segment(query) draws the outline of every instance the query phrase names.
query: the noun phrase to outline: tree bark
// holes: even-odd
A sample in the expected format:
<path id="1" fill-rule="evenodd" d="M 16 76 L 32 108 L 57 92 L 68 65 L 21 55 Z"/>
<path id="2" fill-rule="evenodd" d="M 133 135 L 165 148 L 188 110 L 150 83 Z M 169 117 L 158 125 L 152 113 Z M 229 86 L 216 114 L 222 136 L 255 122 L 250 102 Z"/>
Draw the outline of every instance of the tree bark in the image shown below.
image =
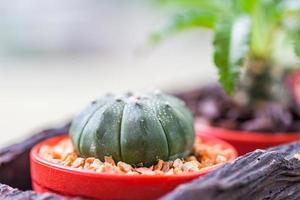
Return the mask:
<path id="1" fill-rule="evenodd" d="M 14 188 L 17 188 L 23 190 L 30 190 L 31 188 L 30 166 L 29 157 L 30 151 L 33 146 L 43 140 L 52 137 L 68 133 L 68 125 L 60 128 L 54 129 L 45 130 L 30 137 L 21 142 L 7 147 L 0 150 L 0 183 L 6 184 Z"/>
<path id="2" fill-rule="evenodd" d="M 213 172 L 190 183 L 184 184 L 178 187 L 172 192 L 161 199 L 166 200 L 174 200 L 185 199 L 194 200 L 198 199 L 205 200 L 251 200 L 255 199 L 258 200 L 262 199 L 265 200 L 269 199 L 275 200 L 284 199 L 289 200 L 300 199 L 300 142 L 296 142 L 272 148 L 265 150 L 257 150 L 238 158 L 234 162 L 225 165 Z"/>
<path id="3" fill-rule="evenodd" d="M 64 200 L 65 198 L 54 195 L 48 193 L 38 194 L 37 193 L 32 191 L 28 191 L 24 192 L 20 190 L 12 188 L 6 185 L 2 184 L 0 184 L 0 199 L 11 200 Z"/>

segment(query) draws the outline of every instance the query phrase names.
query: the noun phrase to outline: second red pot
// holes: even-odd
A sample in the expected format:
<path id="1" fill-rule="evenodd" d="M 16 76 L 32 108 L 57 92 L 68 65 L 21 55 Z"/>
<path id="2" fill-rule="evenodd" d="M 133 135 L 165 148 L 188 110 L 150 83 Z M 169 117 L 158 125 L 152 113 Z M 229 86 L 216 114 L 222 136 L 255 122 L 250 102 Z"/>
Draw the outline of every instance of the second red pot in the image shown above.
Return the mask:
<path id="1" fill-rule="evenodd" d="M 218 138 L 223 140 L 233 145 L 237 149 L 239 156 L 249 152 L 253 151 L 257 149 L 263 149 L 291 142 L 296 141 L 300 139 L 300 133 L 264 133 L 252 132 L 233 130 L 205 125 L 201 123 L 196 123 L 196 131 L 197 135 L 203 136 L 210 136 Z"/>

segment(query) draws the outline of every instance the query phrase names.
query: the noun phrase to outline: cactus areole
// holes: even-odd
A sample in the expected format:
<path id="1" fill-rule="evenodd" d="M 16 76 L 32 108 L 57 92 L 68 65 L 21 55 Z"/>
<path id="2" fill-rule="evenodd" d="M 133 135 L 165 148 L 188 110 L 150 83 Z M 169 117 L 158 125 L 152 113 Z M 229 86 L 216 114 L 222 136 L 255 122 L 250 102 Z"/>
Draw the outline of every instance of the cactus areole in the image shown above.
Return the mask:
<path id="1" fill-rule="evenodd" d="M 148 166 L 154 164 L 158 159 L 167 160 L 173 160 L 177 158 L 182 158 L 191 153 L 194 144 L 195 134 L 193 124 L 193 118 L 191 113 L 182 101 L 172 96 L 158 92 L 153 93 L 138 94 L 125 94 L 120 96 L 108 95 L 93 102 L 73 120 L 70 130 L 70 135 L 73 143 L 78 154 L 83 157 L 88 157 L 92 156 L 103 160 L 104 156 L 112 156 L 115 161 L 122 161 L 134 165 L 141 165 Z"/>

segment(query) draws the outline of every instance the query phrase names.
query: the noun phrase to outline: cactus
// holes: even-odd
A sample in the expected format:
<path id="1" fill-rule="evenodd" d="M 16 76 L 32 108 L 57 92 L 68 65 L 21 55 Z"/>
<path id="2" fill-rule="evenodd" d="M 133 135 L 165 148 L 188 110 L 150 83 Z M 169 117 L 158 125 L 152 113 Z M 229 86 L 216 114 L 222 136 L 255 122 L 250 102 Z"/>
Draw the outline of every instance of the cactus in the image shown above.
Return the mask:
<path id="1" fill-rule="evenodd" d="M 291 67 L 299 67 L 297 61 L 300 55 L 300 5 L 299 1 L 287 0 L 182 0 L 163 0 L 165 4 L 172 7 L 178 7 L 178 13 L 175 17 L 171 19 L 171 23 L 160 31 L 154 34 L 152 38 L 156 43 L 175 33 L 183 31 L 190 28 L 195 28 L 199 27 L 212 29 L 214 33 L 214 61 L 219 73 L 219 80 L 226 92 L 230 95 L 235 94 L 237 103 L 243 104 L 251 109 L 270 101 L 277 102 L 284 106 L 288 98 L 287 94 L 280 93 L 286 89 L 282 87 L 283 83 L 284 71 Z"/>
<path id="2" fill-rule="evenodd" d="M 273 62 L 269 62 L 265 60 L 257 58 L 251 58 L 246 65 L 245 73 L 241 75 L 241 79 L 237 86 L 234 97 L 234 101 L 243 106 L 248 106 L 248 108 L 253 110 L 260 109 L 265 106 L 268 102 L 275 102 L 280 103 L 282 107 L 287 107 L 290 99 L 290 95 L 287 90 L 286 85 L 283 83 L 285 75 L 285 70 L 276 66 Z"/>
<path id="3" fill-rule="evenodd" d="M 137 165 L 149 166 L 155 163 L 158 159 L 167 160 L 173 160 L 177 158 L 182 158 L 190 154 L 193 147 L 195 134 L 194 132 L 192 115 L 183 102 L 176 98 L 159 92 L 137 95 L 131 93 L 119 96 L 113 95 L 106 96 L 95 101 L 76 117 L 71 124 L 70 133 L 71 138 L 76 150 L 80 156 L 85 157 L 93 156 L 103 160 L 105 156 L 112 156 L 115 161 L 122 161 L 130 164 Z"/>

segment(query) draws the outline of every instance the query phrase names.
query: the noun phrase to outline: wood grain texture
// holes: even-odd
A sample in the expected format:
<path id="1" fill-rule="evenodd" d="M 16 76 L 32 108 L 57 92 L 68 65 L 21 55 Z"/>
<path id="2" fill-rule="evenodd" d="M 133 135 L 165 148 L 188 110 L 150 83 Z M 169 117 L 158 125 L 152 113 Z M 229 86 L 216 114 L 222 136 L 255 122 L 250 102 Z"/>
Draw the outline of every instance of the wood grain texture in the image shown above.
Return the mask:
<path id="1" fill-rule="evenodd" d="M 233 162 L 222 167 L 206 176 L 200 178 L 190 183 L 184 184 L 175 189 L 175 190 L 161 199 L 166 200 L 172 200 L 187 199 L 192 200 L 196 199 L 207 200 L 242 200 L 251 200 L 255 199 L 272 200 L 286 199 L 289 200 L 300 199 L 300 155 L 298 154 L 300 151 L 300 142 L 295 142 L 290 144 L 276 147 L 265 150 L 257 150 L 238 158 Z"/>
<path id="2" fill-rule="evenodd" d="M 61 197 L 47 193 L 39 194 L 35 192 L 31 191 L 25 191 L 25 192 L 8 186 L 3 184 L 0 184 L 0 199 L 3 200 L 62 200 L 65 198 Z"/>
<path id="3" fill-rule="evenodd" d="M 23 190 L 27 190 L 31 189 L 31 184 L 29 158 L 30 151 L 33 146 L 43 140 L 52 137 L 65 134 L 68 132 L 68 125 L 60 128 L 54 129 L 50 129 L 42 131 L 28 138 L 21 142 L 7 147 L 0 150 L 0 183 L 6 184 L 12 187 L 17 188 Z"/>

